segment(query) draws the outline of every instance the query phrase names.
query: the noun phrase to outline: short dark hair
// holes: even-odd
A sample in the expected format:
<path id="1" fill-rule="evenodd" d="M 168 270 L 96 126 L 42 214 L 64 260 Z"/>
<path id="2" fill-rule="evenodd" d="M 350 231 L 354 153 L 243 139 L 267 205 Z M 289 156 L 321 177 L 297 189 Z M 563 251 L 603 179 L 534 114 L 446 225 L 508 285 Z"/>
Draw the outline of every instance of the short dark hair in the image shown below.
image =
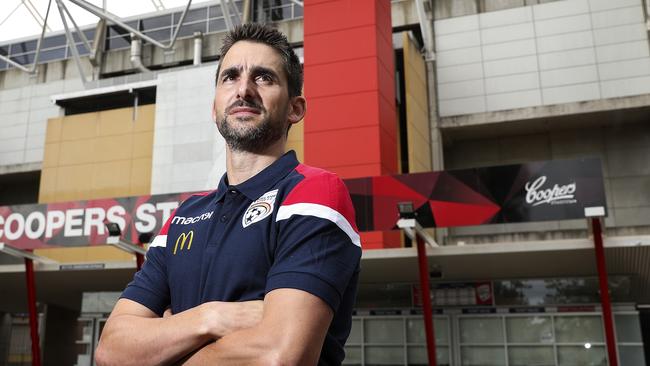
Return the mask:
<path id="1" fill-rule="evenodd" d="M 288 91 L 289 97 L 294 97 L 302 94 L 303 78 L 303 70 L 300 61 L 298 57 L 291 47 L 285 35 L 276 29 L 266 24 L 254 23 L 249 23 L 238 25 L 225 36 L 220 52 L 220 61 L 223 61 L 226 54 L 235 43 L 241 41 L 248 41 L 261 43 L 269 46 L 276 50 L 281 56 L 288 83 Z M 217 67 L 216 81 L 218 81 L 221 63 Z"/>

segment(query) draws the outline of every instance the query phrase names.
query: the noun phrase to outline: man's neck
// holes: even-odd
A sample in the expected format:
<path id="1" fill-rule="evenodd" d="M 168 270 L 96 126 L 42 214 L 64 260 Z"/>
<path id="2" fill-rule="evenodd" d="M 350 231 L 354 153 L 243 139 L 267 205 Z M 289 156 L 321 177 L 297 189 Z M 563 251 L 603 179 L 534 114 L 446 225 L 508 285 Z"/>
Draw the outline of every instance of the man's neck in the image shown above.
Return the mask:
<path id="1" fill-rule="evenodd" d="M 226 154 L 227 174 L 229 185 L 236 185 L 244 182 L 260 172 L 277 160 L 284 154 L 286 141 L 281 139 L 263 152 L 258 153 L 254 153 L 243 151 L 233 151 L 230 147 L 226 146 Z"/>

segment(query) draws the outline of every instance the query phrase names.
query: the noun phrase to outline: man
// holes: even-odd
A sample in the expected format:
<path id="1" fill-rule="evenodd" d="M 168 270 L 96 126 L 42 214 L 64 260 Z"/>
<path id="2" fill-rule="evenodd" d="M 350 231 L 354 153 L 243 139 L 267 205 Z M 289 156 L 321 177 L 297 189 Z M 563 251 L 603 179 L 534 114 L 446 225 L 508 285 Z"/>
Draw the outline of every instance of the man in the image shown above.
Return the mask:
<path id="1" fill-rule="evenodd" d="M 341 180 L 331 173 L 299 164 L 293 152 L 284 153 L 289 127 L 303 119 L 306 106 L 302 95 L 302 68 L 286 37 L 274 29 L 256 23 L 236 27 L 225 39 L 217 72 L 213 117 L 226 143 L 227 171 L 215 191 L 190 197 L 173 214 L 150 245 L 145 265 L 126 288 L 106 324 L 96 354 L 99 365 L 138 365 L 184 363 L 188 365 L 214 364 L 223 365 L 269 364 L 296 365 L 338 365 L 344 358 L 343 346 L 351 328 L 351 313 L 356 290 L 361 250 L 350 197 Z"/>

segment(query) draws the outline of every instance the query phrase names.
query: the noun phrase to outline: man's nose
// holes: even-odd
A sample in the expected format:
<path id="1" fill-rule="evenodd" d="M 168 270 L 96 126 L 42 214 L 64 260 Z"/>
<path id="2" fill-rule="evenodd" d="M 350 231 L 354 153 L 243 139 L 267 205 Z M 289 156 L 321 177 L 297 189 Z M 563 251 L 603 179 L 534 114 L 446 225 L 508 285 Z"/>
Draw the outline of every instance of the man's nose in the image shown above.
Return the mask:
<path id="1" fill-rule="evenodd" d="M 254 81 L 249 78 L 241 78 L 238 85 L 238 97 L 242 99 L 249 99 L 249 98 L 254 96 L 255 92 L 255 85 Z"/>

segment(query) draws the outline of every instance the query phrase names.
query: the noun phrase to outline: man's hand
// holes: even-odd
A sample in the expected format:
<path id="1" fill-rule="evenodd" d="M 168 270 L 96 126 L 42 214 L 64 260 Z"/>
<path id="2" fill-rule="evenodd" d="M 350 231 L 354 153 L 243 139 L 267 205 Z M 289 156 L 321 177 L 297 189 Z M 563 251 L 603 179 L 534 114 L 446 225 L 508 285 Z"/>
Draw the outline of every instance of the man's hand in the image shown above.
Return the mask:
<path id="1" fill-rule="evenodd" d="M 263 301 L 259 300 L 254 301 L 238 302 L 223 302 L 215 301 L 202 304 L 199 307 L 202 313 L 203 323 L 206 328 L 206 332 L 212 336 L 214 340 L 218 339 L 233 332 L 251 327 L 256 325 L 261 321 L 263 312 Z"/>

